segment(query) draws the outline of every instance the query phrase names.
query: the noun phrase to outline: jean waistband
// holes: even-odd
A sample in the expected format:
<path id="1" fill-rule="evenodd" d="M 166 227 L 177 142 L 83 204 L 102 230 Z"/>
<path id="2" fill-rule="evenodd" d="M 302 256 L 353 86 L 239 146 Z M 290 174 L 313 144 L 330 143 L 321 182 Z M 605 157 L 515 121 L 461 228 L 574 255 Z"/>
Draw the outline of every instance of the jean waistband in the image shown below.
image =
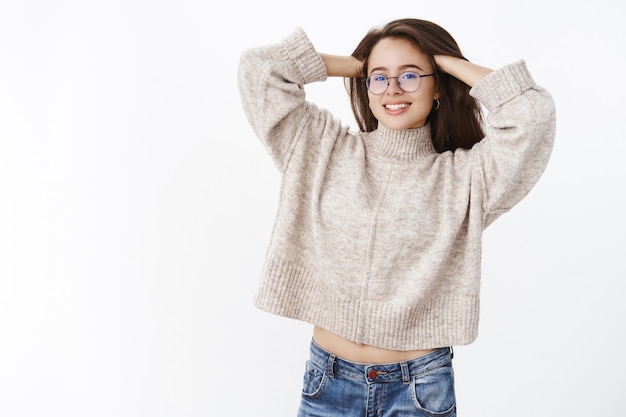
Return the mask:
<path id="1" fill-rule="evenodd" d="M 352 362 L 337 356 L 327 351 L 312 341 L 310 350 L 311 360 L 327 370 L 328 376 L 332 378 L 336 375 L 342 375 L 348 377 L 359 379 L 363 379 L 368 383 L 377 383 L 399 381 L 409 383 L 411 378 L 426 373 L 443 366 L 451 362 L 453 356 L 452 347 L 439 348 L 432 352 L 423 356 L 413 359 L 394 363 L 382 364 L 369 364 Z"/>

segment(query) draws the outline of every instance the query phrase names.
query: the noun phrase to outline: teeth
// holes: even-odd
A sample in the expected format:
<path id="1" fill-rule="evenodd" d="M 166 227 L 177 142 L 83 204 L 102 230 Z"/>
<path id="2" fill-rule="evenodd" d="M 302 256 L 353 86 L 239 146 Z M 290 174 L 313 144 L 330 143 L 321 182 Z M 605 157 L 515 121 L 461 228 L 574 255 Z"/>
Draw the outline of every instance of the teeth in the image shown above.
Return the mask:
<path id="1" fill-rule="evenodd" d="M 408 107 L 409 105 L 405 103 L 403 104 L 394 104 L 386 105 L 385 107 L 390 110 L 397 110 Z"/>

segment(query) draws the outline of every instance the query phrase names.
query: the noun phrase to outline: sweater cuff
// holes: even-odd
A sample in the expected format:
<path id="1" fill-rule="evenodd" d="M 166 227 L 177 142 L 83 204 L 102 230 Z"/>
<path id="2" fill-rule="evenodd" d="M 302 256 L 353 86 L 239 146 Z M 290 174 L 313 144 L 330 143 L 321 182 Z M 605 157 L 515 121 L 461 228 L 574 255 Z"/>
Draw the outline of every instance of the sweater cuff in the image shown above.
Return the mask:
<path id="1" fill-rule="evenodd" d="M 476 84 L 470 91 L 470 95 L 474 97 L 490 111 L 496 107 L 508 101 L 529 89 L 535 87 L 535 82 L 527 68 L 526 63 L 522 60 L 512 63 L 490 73 Z"/>
<path id="2" fill-rule="evenodd" d="M 327 73 L 325 65 L 320 56 L 315 49 L 312 43 L 302 28 L 297 28 L 292 34 L 283 40 L 284 51 L 286 54 L 286 58 L 292 60 L 298 68 L 303 78 L 304 84 L 320 81 L 325 81 L 327 78 Z"/>

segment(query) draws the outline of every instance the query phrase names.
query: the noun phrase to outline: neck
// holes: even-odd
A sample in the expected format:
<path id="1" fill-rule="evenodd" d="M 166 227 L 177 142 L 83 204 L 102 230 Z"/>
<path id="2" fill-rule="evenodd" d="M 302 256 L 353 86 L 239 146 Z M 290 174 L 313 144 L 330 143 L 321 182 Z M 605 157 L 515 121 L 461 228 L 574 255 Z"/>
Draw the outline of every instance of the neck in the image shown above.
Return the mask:
<path id="1" fill-rule="evenodd" d="M 437 153 L 432 143 L 430 124 L 420 128 L 398 130 L 390 129 L 379 123 L 378 129 L 368 136 L 367 144 L 371 151 L 379 155 L 384 157 L 401 161 L 409 161 L 418 159 L 424 156 L 431 155 Z"/>

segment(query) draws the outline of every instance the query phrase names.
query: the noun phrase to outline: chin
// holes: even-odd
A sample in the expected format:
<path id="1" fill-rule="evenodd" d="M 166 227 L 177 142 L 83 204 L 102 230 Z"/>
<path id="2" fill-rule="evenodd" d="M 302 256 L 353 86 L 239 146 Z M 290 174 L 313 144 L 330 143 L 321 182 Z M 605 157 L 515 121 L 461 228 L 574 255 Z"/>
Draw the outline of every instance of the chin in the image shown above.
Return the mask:
<path id="1" fill-rule="evenodd" d="M 413 129 L 420 128 L 425 126 L 427 122 L 426 120 L 415 120 L 411 121 L 396 119 L 389 120 L 388 118 L 378 119 L 383 125 L 389 129 L 396 130 Z"/>
<path id="2" fill-rule="evenodd" d="M 383 123 L 388 129 L 397 130 L 401 130 L 417 128 L 423 126 L 419 126 L 416 124 L 412 124 L 401 122 L 397 122 L 387 123 L 383 122 Z"/>

